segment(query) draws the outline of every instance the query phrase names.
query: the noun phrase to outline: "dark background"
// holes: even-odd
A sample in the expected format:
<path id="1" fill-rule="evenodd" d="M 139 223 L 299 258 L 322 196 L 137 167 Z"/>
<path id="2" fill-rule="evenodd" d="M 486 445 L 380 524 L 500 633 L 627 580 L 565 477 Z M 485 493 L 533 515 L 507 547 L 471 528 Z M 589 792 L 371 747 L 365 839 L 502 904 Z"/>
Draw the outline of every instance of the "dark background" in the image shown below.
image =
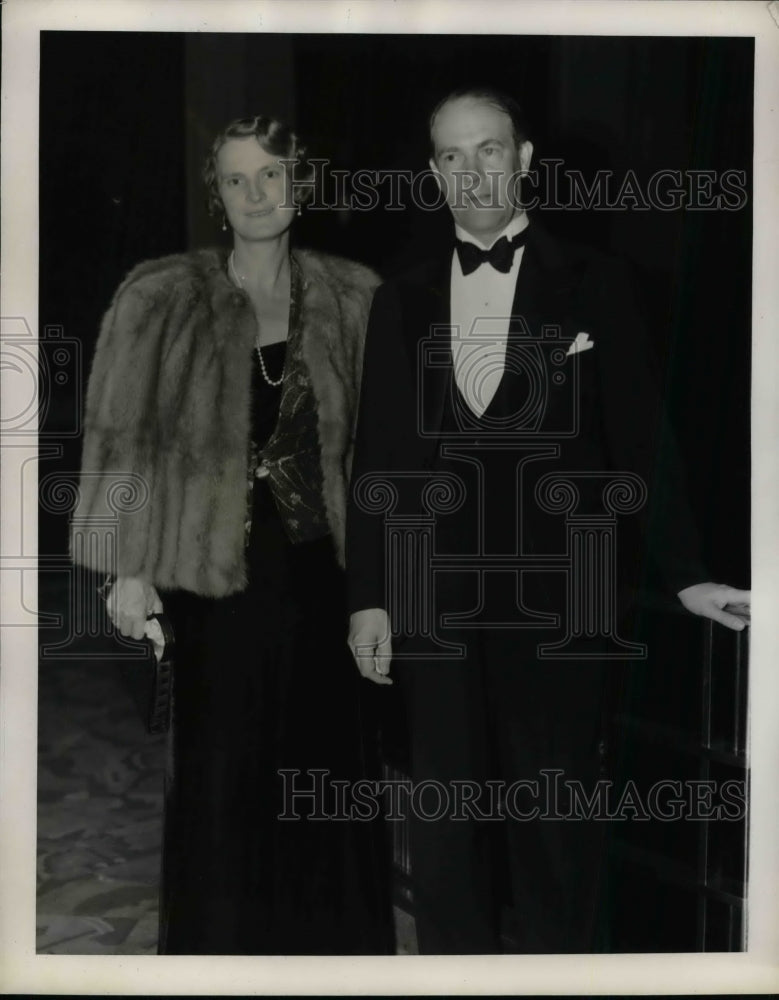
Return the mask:
<path id="1" fill-rule="evenodd" d="M 537 211 L 549 231 L 619 256 L 631 264 L 644 300 L 666 399 L 689 475 L 690 496 L 712 580 L 749 586 L 750 406 L 753 42 L 749 39 L 513 36 L 270 35 L 42 32 L 41 40 L 40 177 L 40 334 L 53 325 L 80 347 L 80 370 L 62 384 L 46 381 L 42 430 L 54 450 L 40 457 L 40 478 L 58 474 L 75 479 L 80 459 L 78 387 L 84 385 L 102 314 L 121 278 L 137 261 L 226 240 L 218 220 L 209 219 L 199 171 L 212 138 L 231 118 L 263 113 L 290 121 L 308 142 L 309 152 L 342 169 L 424 170 L 428 159 L 427 119 L 436 101 L 454 86 L 489 82 L 520 98 L 530 120 L 536 159 L 560 158 L 590 181 L 598 170 L 611 169 L 618 183 L 628 169 L 644 180 L 656 170 L 741 170 L 746 174 L 748 199 L 739 211 Z M 613 715 L 621 732 L 621 773 L 650 779 L 744 775 L 745 659 L 722 629 L 706 633 L 701 621 L 679 614 L 652 620 L 655 653 L 647 663 L 627 673 Z M 615 865 L 606 951 L 725 950 L 739 947 L 745 823 L 718 825 L 676 824 L 633 825 Z M 449 238 L 448 212 L 378 210 L 370 212 L 305 212 L 296 228 L 299 243 L 350 256 L 387 273 L 430 243 Z M 67 551 L 67 511 L 42 502 L 39 538 L 40 556 L 64 557 Z M 41 610 L 57 610 L 64 599 L 55 588 L 41 588 Z"/>
<path id="2" fill-rule="evenodd" d="M 644 179 L 657 169 L 743 169 L 751 192 L 753 43 L 748 39 L 510 36 L 270 35 L 42 32 L 40 198 L 40 327 L 55 324 L 82 345 L 82 365 L 87 369 L 101 316 L 122 276 L 139 260 L 225 240 L 217 221 L 208 219 L 199 169 L 214 134 L 232 118 L 260 112 L 291 121 L 308 142 L 310 154 L 330 159 L 334 168 L 420 170 L 428 165 L 427 116 L 438 98 L 462 82 L 489 81 L 521 99 L 531 123 L 536 159 L 559 157 L 590 180 L 598 169 L 612 169 L 619 180 L 629 168 Z M 613 253 L 632 263 L 644 296 L 673 421 L 690 471 L 691 501 L 696 513 L 712 578 L 748 586 L 749 518 L 749 396 L 752 197 L 740 211 L 537 211 L 550 231 Z M 296 238 L 303 244 L 346 254 L 386 272 L 418 248 L 423 237 L 440 240 L 448 230 L 448 212 L 378 210 L 370 212 L 310 212 L 301 219 Z M 71 424 L 78 404 L 66 388 L 53 394 L 43 426 L 51 435 Z M 66 533 L 62 514 L 41 519 L 41 551 L 64 552 Z M 77 469 L 80 445 L 71 437 L 49 468 Z"/>

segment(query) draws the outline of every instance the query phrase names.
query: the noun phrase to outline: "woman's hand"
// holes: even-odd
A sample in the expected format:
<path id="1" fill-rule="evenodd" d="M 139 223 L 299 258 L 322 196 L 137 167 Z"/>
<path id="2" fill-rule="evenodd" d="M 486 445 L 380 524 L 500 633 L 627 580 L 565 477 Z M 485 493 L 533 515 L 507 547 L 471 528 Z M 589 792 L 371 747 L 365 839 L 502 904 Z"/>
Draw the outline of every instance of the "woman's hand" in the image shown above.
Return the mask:
<path id="1" fill-rule="evenodd" d="M 392 679 L 388 676 L 392 654 L 390 626 L 388 614 L 384 609 L 374 608 L 359 611 L 351 614 L 348 644 L 361 675 L 377 684 L 389 685 L 393 683 Z"/>
<path id="2" fill-rule="evenodd" d="M 144 637 L 147 617 L 151 614 L 162 612 L 163 606 L 155 588 L 150 584 L 138 578 L 118 578 L 111 588 L 105 600 L 109 617 L 122 635 L 138 640 Z"/>

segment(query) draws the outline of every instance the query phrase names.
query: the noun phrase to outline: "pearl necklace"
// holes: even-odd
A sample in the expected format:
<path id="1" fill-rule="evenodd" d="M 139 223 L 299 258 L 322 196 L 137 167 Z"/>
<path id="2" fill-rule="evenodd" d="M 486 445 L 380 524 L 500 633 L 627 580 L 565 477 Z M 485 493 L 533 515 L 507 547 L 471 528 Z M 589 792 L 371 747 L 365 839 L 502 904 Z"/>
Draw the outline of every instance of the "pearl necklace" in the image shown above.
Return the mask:
<path id="1" fill-rule="evenodd" d="M 256 334 L 255 343 L 260 365 L 261 373 L 266 383 L 270 386 L 275 388 L 280 386 L 284 379 L 286 365 L 286 361 L 282 369 L 281 376 L 277 379 L 272 379 L 268 373 L 263 356 L 260 341 L 260 334 L 258 329 Z M 243 291 L 244 289 L 244 278 L 237 272 L 234 262 L 234 251 L 232 251 L 229 258 L 228 264 L 228 268 L 234 280 Z"/>

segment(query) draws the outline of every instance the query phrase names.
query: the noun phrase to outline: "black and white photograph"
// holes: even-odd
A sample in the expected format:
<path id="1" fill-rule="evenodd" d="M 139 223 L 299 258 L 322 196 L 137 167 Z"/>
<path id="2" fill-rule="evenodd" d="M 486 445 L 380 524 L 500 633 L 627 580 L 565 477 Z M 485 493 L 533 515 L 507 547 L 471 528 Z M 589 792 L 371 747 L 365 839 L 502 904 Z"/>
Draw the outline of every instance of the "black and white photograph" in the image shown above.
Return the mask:
<path id="1" fill-rule="evenodd" d="M 501 991 L 640 992 L 663 964 L 657 992 L 734 990 L 730 962 L 751 962 L 754 993 L 778 985 L 777 886 L 776 592 L 776 290 L 776 113 L 764 109 L 779 58 L 779 12 L 760 4 L 483 4 L 280 4 L 152 3 L 61 6 L 8 1 L 2 16 L 34 64 L 17 70 L 9 38 L 3 48 L 3 698 L 3 948 L 21 948 L 8 983 L 60 959 L 76 993 L 149 989 L 224 991 L 209 958 L 236 972 L 231 992 L 357 992 L 357 974 L 391 992 L 489 992 L 487 973 L 504 974 Z M 93 971 L 95 958 L 117 963 L 115 980 Z"/>

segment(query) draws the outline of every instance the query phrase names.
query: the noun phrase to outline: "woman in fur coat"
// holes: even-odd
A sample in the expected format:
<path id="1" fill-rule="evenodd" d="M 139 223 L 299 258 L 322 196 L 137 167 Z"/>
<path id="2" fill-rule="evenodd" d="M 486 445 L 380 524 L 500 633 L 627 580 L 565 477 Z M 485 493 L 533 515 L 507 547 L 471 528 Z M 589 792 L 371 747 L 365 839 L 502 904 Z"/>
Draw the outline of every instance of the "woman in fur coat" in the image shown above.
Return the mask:
<path id="1" fill-rule="evenodd" d="M 375 824 L 348 819 L 348 797 L 336 798 L 334 782 L 362 778 L 372 757 L 361 719 L 363 696 L 345 641 L 347 621 L 342 568 L 345 502 L 364 333 L 376 276 L 360 264 L 309 251 L 290 250 L 290 228 L 310 187 L 303 147 L 292 131 L 274 119 L 258 118 L 234 121 L 215 141 L 205 169 L 211 205 L 232 229 L 233 251 L 206 250 L 141 263 L 120 286 L 103 322 L 88 388 L 79 520 L 98 539 L 109 496 L 121 478 L 137 486 L 136 500 L 119 517 L 116 545 L 81 545 L 73 557 L 96 571 L 116 574 L 107 607 L 121 634 L 141 639 L 148 614 L 164 609 L 173 622 L 177 650 L 170 772 L 167 780 L 159 952 L 171 954 L 383 953 L 393 950 L 384 850 Z"/>

